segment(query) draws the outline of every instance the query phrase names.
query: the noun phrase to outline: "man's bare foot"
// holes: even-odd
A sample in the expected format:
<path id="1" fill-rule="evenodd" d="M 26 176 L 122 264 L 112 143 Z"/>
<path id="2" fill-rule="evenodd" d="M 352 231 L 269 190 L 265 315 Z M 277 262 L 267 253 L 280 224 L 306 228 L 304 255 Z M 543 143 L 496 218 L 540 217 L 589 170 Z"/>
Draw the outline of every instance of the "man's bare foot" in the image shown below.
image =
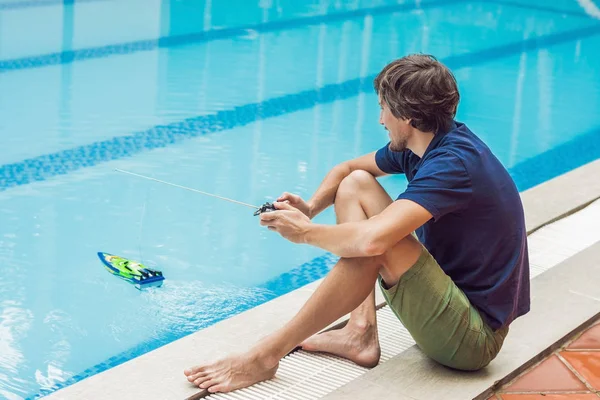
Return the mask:
<path id="1" fill-rule="evenodd" d="M 377 332 L 376 326 L 371 324 L 361 325 L 349 323 L 343 329 L 329 331 L 324 333 L 315 335 L 303 342 L 301 346 L 304 350 L 314 352 L 324 352 L 333 354 L 350 360 L 361 366 L 370 368 L 376 366 L 379 361 L 381 352 Z"/>
<path id="2" fill-rule="evenodd" d="M 196 366 L 185 370 L 184 373 L 187 377 L 188 381 L 203 389 L 208 389 L 210 393 L 221 392 L 227 392 L 242 388 L 272 378 L 277 370 L 278 366 L 278 361 L 268 361 L 268 359 L 254 353 L 246 353 L 241 355 L 229 357 L 214 363 Z"/>

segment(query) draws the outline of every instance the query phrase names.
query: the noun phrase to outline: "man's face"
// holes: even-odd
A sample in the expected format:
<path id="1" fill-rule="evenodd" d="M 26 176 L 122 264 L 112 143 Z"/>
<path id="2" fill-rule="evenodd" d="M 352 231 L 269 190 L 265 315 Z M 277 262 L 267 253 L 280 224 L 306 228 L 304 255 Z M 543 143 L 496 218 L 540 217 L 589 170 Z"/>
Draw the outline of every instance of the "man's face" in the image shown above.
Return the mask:
<path id="1" fill-rule="evenodd" d="M 380 124 L 382 124 L 388 132 L 389 137 L 391 142 L 389 146 L 390 150 L 398 152 L 406 150 L 409 133 L 407 121 L 395 117 L 392 113 L 387 103 L 379 96 L 379 103 L 381 108 L 380 119 Z"/>

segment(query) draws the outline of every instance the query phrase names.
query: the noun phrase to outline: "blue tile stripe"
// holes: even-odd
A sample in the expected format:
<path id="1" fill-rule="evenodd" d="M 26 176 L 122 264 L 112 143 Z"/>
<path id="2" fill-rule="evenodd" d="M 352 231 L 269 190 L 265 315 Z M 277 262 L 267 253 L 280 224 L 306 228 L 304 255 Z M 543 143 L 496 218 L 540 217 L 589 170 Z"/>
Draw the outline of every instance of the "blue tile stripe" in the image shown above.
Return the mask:
<path id="1" fill-rule="evenodd" d="M 313 282 L 324 277 L 333 267 L 340 257 L 330 253 L 327 253 L 312 260 L 273 279 L 268 281 L 259 287 L 267 290 L 277 296 L 284 294 Z"/>
<path id="2" fill-rule="evenodd" d="M 115 137 L 107 140 L 25 160 L 20 162 L 0 166 L 0 192 L 14 186 L 23 185 L 61 175 L 87 167 L 95 166 L 99 163 L 128 157 L 144 151 L 164 147 L 191 138 L 243 126 L 258 120 L 275 117 L 291 112 L 310 108 L 319 103 L 326 103 L 356 95 L 360 89 L 364 90 L 371 86 L 371 82 L 358 79 L 338 84 L 329 85 L 317 90 L 311 90 L 275 98 L 259 103 L 249 104 L 207 115 L 191 118 L 167 125 L 159 125 L 148 130 L 121 137 Z"/>
<path id="3" fill-rule="evenodd" d="M 76 61 L 86 60 L 153 50 L 168 47 L 219 40 L 247 35 L 249 31 L 263 33 L 293 29 L 324 23 L 329 23 L 364 17 L 368 15 L 378 15 L 440 7 L 467 1 L 465 0 L 441 0 L 415 4 L 403 4 L 366 8 L 338 13 L 310 17 L 306 17 L 231 28 L 218 29 L 182 35 L 169 36 L 156 39 L 141 40 L 124 43 L 87 48 L 5 60 L 0 60 L 0 73 L 17 70 L 69 63 Z M 550 12 L 558 14 L 590 19 L 590 16 L 582 12 L 562 10 L 544 6 L 532 5 L 506 0 L 482 0 L 483 2 L 538 11 Z M 61 0 L 32 0 L 16 3 L 0 3 L 0 10 L 38 6 L 62 4 Z M 67 0 L 67 4 L 82 2 L 102 1 L 104 0 Z"/>
<path id="4" fill-rule="evenodd" d="M 253 122 L 311 108 L 317 104 L 324 104 L 352 97 L 362 92 L 371 92 L 374 75 L 368 77 L 350 80 L 337 84 L 331 84 L 320 88 L 274 98 L 258 103 L 253 103 L 207 115 L 195 117 L 166 125 L 159 125 L 147 130 L 124 136 L 114 138 L 0 166 L 0 191 L 13 187 L 51 178 L 108 161 L 129 157 L 144 151 L 165 147 L 183 140 L 247 125 Z M 600 23 L 589 27 L 525 40 L 469 53 L 451 56 L 441 60 L 453 70 L 481 64 L 524 52 L 531 51 L 600 34 Z"/>
<path id="5" fill-rule="evenodd" d="M 578 135 L 569 141 L 553 148 L 539 155 L 526 160 L 509 169 L 511 175 L 515 181 L 520 191 L 523 191 L 593 161 L 600 159 L 600 126 Z"/>
<path id="6" fill-rule="evenodd" d="M 443 0 L 426 2 L 419 5 L 415 4 L 404 4 L 366 8 L 339 13 L 277 21 L 254 25 L 247 25 L 234 28 L 219 29 L 183 35 L 178 35 L 146 40 L 88 48 L 6 60 L 0 60 L 0 73 L 16 70 L 62 64 L 85 60 L 152 50 L 167 47 L 218 40 L 247 35 L 249 31 L 264 33 L 288 29 L 294 29 L 308 26 L 359 18 L 369 15 L 378 15 L 439 7 L 463 2 L 467 0 Z M 484 0 L 484 2 L 539 11 L 550 12 L 578 17 L 592 18 L 583 12 L 566 11 L 544 6 L 529 5 L 516 2 L 500 0 Z M 5 3 L 4 6 L 9 8 L 11 4 L 26 4 L 30 3 L 49 4 L 54 4 L 53 0 L 43 1 L 38 0 L 24 3 Z M 78 0 L 78 2 L 85 1 L 102 1 L 100 0 Z M 4 5 L 0 3 L 0 11 Z"/>
<path id="7" fill-rule="evenodd" d="M 592 17 L 586 13 L 582 11 L 578 11 L 561 9 L 540 5 L 524 3 L 515 1 L 505 0 L 483 0 L 483 1 L 494 4 L 511 7 L 524 9 L 525 10 L 547 12 L 580 18 L 584 18 L 591 19 Z"/>
<path id="8" fill-rule="evenodd" d="M 68 63 L 85 60 L 152 50 L 157 48 L 168 47 L 219 40 L 235 37 L 244 36 L 251 32 L 265 33 L 283 30 L 287 30 L 328 23 L 360 18 L 370 15 L 372 16 L 388 14 L 396 12 L 406 12 L 418 9 L 426 9 L 446 6 L 457 3 L 465 2 L 467 0 L 436 0 L 417 4 L 399 4 L 366 8 L 343 12 L 310 17 L 306 17 L 248 25 L 231 28 L 217 29 L 182 35 L 169 36 L 156 39 L 142 40 L 124 43 L 47 54 L 36 56 L 5 60 L 0 60 L 0 73 L 16 70 Z"/>
<path id="9" fill-rule="evenodd" d="M 8 2 L 0 2 L 0 11 L 5 10 L 9 10 L 29 8 L 49 6 L 64 5 L 71 5 L 77 3 L 105 1 L 107 0 L 18 0 L 20 1 Z"/>

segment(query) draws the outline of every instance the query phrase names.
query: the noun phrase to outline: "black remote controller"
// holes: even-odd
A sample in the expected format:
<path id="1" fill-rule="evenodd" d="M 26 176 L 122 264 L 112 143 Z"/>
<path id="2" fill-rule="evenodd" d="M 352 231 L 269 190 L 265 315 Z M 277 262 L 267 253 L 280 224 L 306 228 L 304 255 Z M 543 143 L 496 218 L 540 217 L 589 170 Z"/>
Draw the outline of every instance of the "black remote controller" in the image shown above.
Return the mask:
<path id="1" fill-rule="evenodd" d="M 257 216 L 265 212 L 275 211 L 277 210 L 274 206 L 274 205 L 268 202 L 267 202 L 261 206 L 258 210 L 254 212 L 254 216 Z"/>

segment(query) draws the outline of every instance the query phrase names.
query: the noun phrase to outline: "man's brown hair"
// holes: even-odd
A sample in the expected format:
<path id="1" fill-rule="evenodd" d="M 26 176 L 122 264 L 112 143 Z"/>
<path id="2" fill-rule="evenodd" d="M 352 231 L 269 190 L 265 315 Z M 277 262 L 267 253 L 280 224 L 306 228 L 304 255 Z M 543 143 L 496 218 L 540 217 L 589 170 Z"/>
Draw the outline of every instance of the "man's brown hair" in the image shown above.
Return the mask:
<path id="1" fill-rule="evenodd" d="M 456 113 L 460 97 L 455 77 L 450 70 L 431 55 L 413 54 L 396 60 L 386 65 L 376 78 L 374 82 L 375 90 L 388 105 L 393 115 L 397 118 L 411 119 L 411 125 L 420 131 L 437 133 L 449 131 Z"/>

